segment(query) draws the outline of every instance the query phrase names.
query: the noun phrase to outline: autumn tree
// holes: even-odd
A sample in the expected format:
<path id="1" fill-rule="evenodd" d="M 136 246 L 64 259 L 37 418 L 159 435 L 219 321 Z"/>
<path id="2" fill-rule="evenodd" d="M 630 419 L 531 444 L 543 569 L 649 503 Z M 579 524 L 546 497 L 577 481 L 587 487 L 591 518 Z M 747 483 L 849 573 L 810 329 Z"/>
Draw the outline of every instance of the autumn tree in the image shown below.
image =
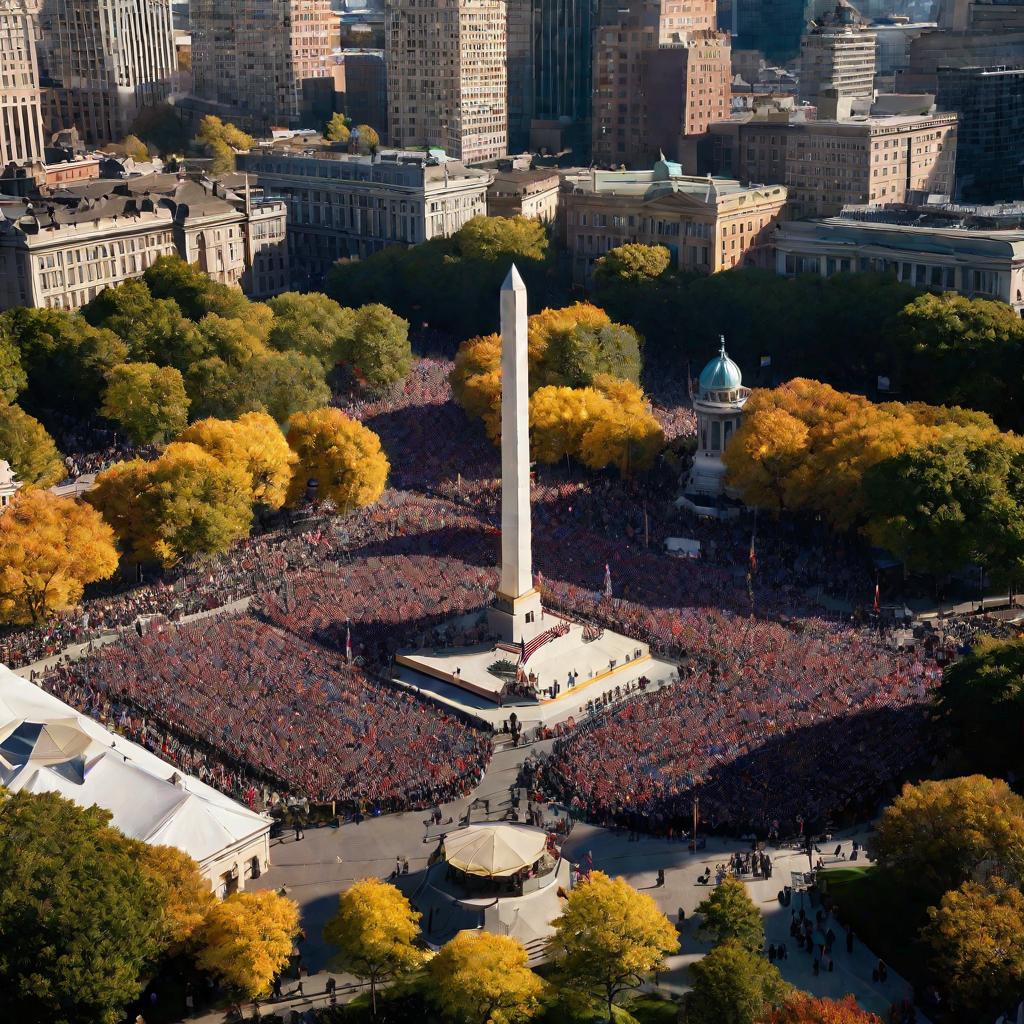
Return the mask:
<path id="1" fill-rule="evenodd" d="M 714 947 L 708 954 L 691 965 L 693 986 L 686 999 L 686 1019 L 689 1024 L 758 1024 L 775 1008 L 782 1005 L 791 990 L 775 966 L 731 938 Z"/>
<path id="2" fill-rule="evenodd" d="M 19 349 L 9 328 L 0 316 L 0 402 L 14 403 L 18 396 L 27 387 L 27 378 Z"/>
<path id="3" fill-rule="evenodd" d="M 769 408 L 745 421 L 726 447 L 721 458 L 728 471 L 728 482 L 742 493 L 746 504 L 779 511 L 788 508 L 790 483 L 795 476 L 807 449 L 809 431 L 807 425 L 785 409 Z"/>
<path id="4" fill-rule="evenodd" d="M 469 339 L 460 345 L 449 380 L 456 399 L 470 417 L 482 419 L 489 438 L 496 443 L 500 436 L 501 340 L 498 334 L 489 334 Z"/>
<path id="5" fill-rule="evenodd" d="M 530 397 L 529 409 L 532 456 L 539 462 L 553 464 L 568 456 L 578 457 L 583 437 L 596 422 L 612 414 L 608 400 L 597 389 L 548 386 L 539 389 Z"/>
<path id="6" fill-rule="evenodd" d="M 348 142 L 351 134 L 348 125 L 348 120 L 345 115 L 339 112 L 334 112 L 324 127 L 323 134 L 325 139 L 330 142 L 344 144 Z"/>
<path id="7" fill-rule="evenodd" d="M 995 775 L 1005 776 L 1009 773 L 1018 773 L 1022 770 L 1021 739 L 1024 734 L 1024 636 L 1001 639 L 982 636 L 970 653 L 945 668 L 941 685 L 935 695 L 934 706 L 950 740 L 963 754 L 971 767 Z"/>
<path id="8" fill-rule="evenodd" d="M 86 809 L 53 793 L 34 794 L 24 791 L 0 798 L 0 976 L 0 1020 L 57 1024 L 113 1024 L 123 1018 L 124 1009 L 139 993 L 143 972 L 160 951 L 161 905 L 158 889 L 121 833 L 110 827 L 110 813 L 95 805 Z"/>
<path id="9" fill-rule="evenodd" d="M 124 138 L 120 144 L 120 148 L 126 156 L 138 162 L 143 162 L 148 160 L 150 156 L 148 148 L 142 140 L 136 134 L 129 134 Z"/>
<path id="10" fill-rule="evenodd" d="M 249 492 L 252 503 L 278 509 L 283 505 L 297 457 L 288 445 L 286 438 L 272 417 L 262 413 L 253 412 L 243 414 L 236 420 L 224 420 L 209 418 L 194 422 L 180 434 L 177 441 L 194 443 L 221 462 L 239 466 L 247 473 L 250 483 Z"/>
<path id="11" fill-rule="evenodd" d="M 195 140 L 196 145 L 203 149 L 212 159 L 211 174 L 221 174 L 235 170 L 237 152 L 251 149 L 254 144 L 253 138 L 229 123 L 224 122 L 214 115 L 206 115 L 201 121 Z"/>
<path id="12" fill-rule="evenodd" d="M 20 489 L 0 516 L 0 619 L 6 622 L 38 624 L 52 612 L 72 606 L 80 600 L 86 584 L 111 577 L 118 565 L 113 532 L 94 509 L 72 498 L 61 498 L 49 492 L 33 488 Z"/>
<path id="13" fill-rule="evenodd" d="M 482 932 L 462 931 L 448 942 L 430 962 L 429 971 L 431 998 L 447 1018 L 462 1024 L 517 1024 L 531 1019 L 538 1013 L 544 986 L 540 978 L 529 969 L 526 949 L 512 937 Z"/>
<path id="14" fill-rule="evenodd" d="M 549 340 L 544 354 L 545 379 L 552 383 L 575 387 L 590 386 L 602 374 L 639 383 L 641 367 L 640 339 L 631 327 L 609 323 L 595 327 L 579 325 L 567 331 L 557 332 Z"/>
<path id="15" fill-rule="evenodd" d="M 17 406 L 0 402 L 0 459 L 7 461 L 22 484 L 49 487 L 61 481 L 66 474 L 64 462 L 52 438 L 40 422 Z"/>
<path id="16" fill-rule="evenodd" d="M 1024 896 L 1018 886 L 994 876 L 986 885 L 968 881 L 943 896 L 939 905 L 928 909 L 929 920 L 923 931 L 923 937 L 933 953 L 931 968 L 962 1020 L 994 1019 L 1002 1008 L 1015 1004 L 1024 985 Z"/>
<path id="17" fill-rule="evenodd" d="M 883 1024 L 882 1020 L 876 1015 L 859 1007 L 854 997 L 849 995 L 837 1000 L 812 996 L 802 992 L 793 994 L 779 1007 L 772 1010 L 762 1024 Z"/>
<path id="18" fill-rule="evenodd" d="M 338 950 L 335 960 L 340 969 L 370 983 L 372 1013 L 376 1016 L 376 993 L 381 983 L 409 973 L 424 963 L 423 952 L 414 944 L 419 932 L 420 913 L 414 910 L 405 895 L 394 886 L 374 878 L 366 878 L 356 882 L 339 895 L 338 910 L 324 927 L 324 939 Z"/>
<path id="19" fill-rule="evenodd" d="M 381 304 L 368 304 L 356 310 L 351 339 L 347 347 L 346 356 L 358 374 L 371 388 L 380 389 L 405 379 L 412 363 L 412 353 L 408 335 L 409 323 Z"/>
<path id="20" fill-rule="evenodd" d="M 299 458 L 288 493 L 288 504 L 294 504 L 303 498 L 311 481 L 316 480 L 316 498 L 318 502 L 331 501 L 340 515 L 375 502 L 383 492 L 390 467 L 377 435 L 336 408 L 328 407 L 292 416 L 287 436 L 287 442 Z"/>
<path id="21" fill-rule="evenodd" d="M 904 785 L 901 795 L 882 813 L 873 845 L 878 864 L 911 890 L 921 893 L 929 904 L 988 865 L 1000 864 L 1002 873 L 1015 879 L 1024 879 L 1024 798 L 1017 796 L 1003 780 L 976 775 Z"/>
<path id="22" fill-rule="evenodd" d="M 299 926 L 298 905 L 293 901 L 272 890 L 236 892 L 211 906 L 199 934 L 200 947 L 197 958 L 199 967 L 218 976 L 232 989 L 249 998 L 255 998 L 268 992 L 273 980 L 288 963 Z"/>
<path id="23" fill-rule="evenodd" d="M 324 294 L 287 292 L 270 299 L 267 304 L 275 316 L 268 340 L 274 348 L 283 351 L 293 350 L 316 358 L 328 371 L 349 354 L 354 334 L 357 317 L 356 311 L 342 306 Z"/>
<path id="24" fill-rule="evenodd" d="M 585 883 L 578 886 L 569 893 L 563 914 L 554 923 L 554 933 L 547 947 L 556 964 L 561 983 L 568 988 L 600 996 L 606 1006 L 609 1020 L 613 1019 L 615 999 L 623 993 L 639 987 L 648 974 L 661 968 L 667 955 L 673 954 L 679 949 L 679 938 L 674 928 L 651 897 L 634 889 L 620 877 L 614 879 L 596 870 Z"/>
<path id="25" fill-rule="evenodd" d="M 493 261 L 506 257 L 542 260 L 547 256 L 548 238 L 543 224 L 538 220 L 517 215 L 512 218 L 480 216 L 469 219 L 455 235 L 454 241 L 460 254 L 467 259 Z"/>
<path id="26" fill-rule="evenodd" d="M 670 266 L 671 254 L 666 247 L 658 245 L 647 245 L 639 243 L 628 243 L 611 249 L 595 263 L 595 278 L 635 283 L 656 278 L 663 274 Z"/>
<path id="27" fill-rule="evenodd" d="M 752 952 L 759 952 L 764 944 L 764 926 L 760 911 L 750 897 L 743 882 L 729 875 L 697 908 L 697 912 L 702 915 L 701 931 L 712 938 L 716 945 L 732 939 Z"/>
<path id="28" fill-rule="evenodd" d="M 154 462 L 131 461 L 118 464 L 98 475 L 94 489 L 85 496 L 113 527 L 129 558 L 135 561 L 157 561 L 169 567 L 188 555 L 220 554 L 248 533 L 252 515 L 251 476 L 241 465 L 220 461 L 194 443 L 174 443 Z"/>
<path id="29" fill-rule="evenodd" d="M 161 949 L 173 954 L 183 951 L 198 934 L 214 901 L 209 883 L 201 874 L 198 864 L 188 855 L 176 847 L 138 842 L 132 844 L 141 869 L 159 893 L 158 904 L 162 912 L 161 926 L 158 932 L 158 942 Z"/>
<path id="30" fill-rule="evenodd" d="M 360 150 L 365 153 L 375 154 L 379 148 L 380 144 L 380 137 L 377 131 L 369 125 L 365 124 L 359 124 L 356 129 L 358 136 Z"/>
<path id="31" fill-rule="evenodd" d="M 663 431 L 649 409 L 647 399 L 642 390 L 630 381 L 618 379 L 603 375 L 595 379 L 595 387 L 607 400 L 608 414 L 597 419 L 582 437 L 580 445 L 580 458 L 589 468 L 600 469 L 613 464 L 624 477 L 649 469 L 664 444 Z"/>
<path id="32" fill-rule="evenodd" d="M 111 369 L 101 411 L 102 415 L 120 424 L 134 441 L 141 444 L 160 442 L 181 430 L 187 424 L 189 401 L 180 371 L 173 367 L 161 367 L 151 363 L 127 363 Z"/>

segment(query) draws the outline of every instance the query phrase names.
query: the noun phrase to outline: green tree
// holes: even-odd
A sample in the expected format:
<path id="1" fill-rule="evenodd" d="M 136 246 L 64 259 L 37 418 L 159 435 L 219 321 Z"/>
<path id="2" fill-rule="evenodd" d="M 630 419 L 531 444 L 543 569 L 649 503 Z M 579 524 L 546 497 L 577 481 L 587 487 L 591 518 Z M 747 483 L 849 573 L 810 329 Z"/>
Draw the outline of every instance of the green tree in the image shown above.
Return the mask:
<path id="1" fill-rule="evenodd" d="M 243 132 L 233 125 L 225 122 L 213 115 L 207 115 L 202 120 L 195 139 L 196 145 L 203 149 L 212 158 L 211 173 L 221 174 L 235 170 L 235 157 L 237 152 L 251 149 L 255 143 L 252 137 Z"/>
<path id="2" fill-rule="evenodd" d="M 414 943 L 419 933 L 420 913 L 414 910 L 405 895 L 394 886 L 374 878 L 367 878 L 356 882 L 340 894 L 337 913 L 324 926 L 324 940 L 337 948 L 335 959 L 338 968 L 370 983 L 372 1013 L 377 1014 L 376 992 L 381 983 L 407 974 L 419 967 L 425 960 L 423 953 Z"/>
<path id="3" fill-rule="evenodd" d="M 32 411 L 57 410 L 79 416 L 91 416 L 97 411 L 109 370 L 128 359 L 128 347 L 111 331 L 92 327 L 77 314 L 55 309 L 17 308 L 0 317 L 21 353 L 21 359 L 28 378 L 28 386 L 22 397 L 23 404 Z"/>
<path id="4" fill-rule="evenodd" d="M 703 918 L 700 930 L 711 937 L 716 945 L 732 939 L 753 953 L 759 952 L 763 946 L 765 934 L 761 913 L 748 894 L 745 886 L 740 880 L 729 876 L 707 898 L 698 905 L 697 910 Z"/>
<path id="5" fill-rule="evenodd" d="M 458 252 L 465 258 L 484 261 L 495 261 L 503 257 L 521 258 L 531 260 L 545 260 L 548 250 L 548 239 L 544 226 L 537 220 L 520 216 L 510 218 L 478 216 L 471 219 L 456 232 L 454 239 Z"/>
<path id="6" fill-rule="evenodd" d="M 790 990 L 775 966 L 734 940 L 728 940 L 716 946 L 704 957 L 690 966 L 694 985 L 686 1000 L 687 1024 L 757 1024 L 769 1013 L 784 1002 Z"/>
<path id="7" fill-rule="evenodd" d="M 23 367 L 18 346 L 11 332 L 0 316 L 0 401 L 14 402 L 27 385 L 27 376 Z"/>
<path id="8" fill-rule="evenodd" d="M 589 880 L 569 892 L 563 914 L 554 923 L 555 930 L 548 947 L 557 967 L 558 977 L 564 988 L 599 995 L 606 1007 L 609 1021 L 613 1020 L 615 1000 L 618 996 L 641 985 L 645 976 L 661 967 L 666 956 L 679 950 L 679 940 L 675 929 L 650 897 L 633 889 L 622 877 L 613 879 L 601 872 L 592 872 Z"/>
<path id="9" fill-rule="evenodd" d="M 665 246 L 628 243 L 611 249 L 596 261 L 594 278 L 634 283 L 648 281 L 659 277 L 669 268 L 671 261 L 670 251 Z"/>
<path id="10" fill-rule="evenodd" d="M 970 767 L 994 775 L 1020 774 L 1024 767 L 1021 744 L 1024 733 L 1024 636 L 1005 639 L 981 637 L 971 653 L 946 667 L 934 704 L 949 739 L 965 756 Z"/>
<path id="11" fill-rule="evenodd" d="M 989 865 L 999 865 L 1004 876 L 1024 880 L 1024 799 L 1013 792 L 1005 782 L 976 775 L 904 786 L 901 795 L 882 813 L 873 845 L 879 866 L 912 891 L 920 894 L 925 904 L 936 902 L 943 893 L 955 888 Z"/>
<path id="12" fill-rule="evenodd" d="M 352 341 L 349 346 L 348 357 L 357 373 L 371 388 L 380 389 L 404 380 L 408 373 L 412 362 L 412 353 L 408 335 L 409 323 L 381 304 L 371 304 L 360 307 L 356 312 Z"/>
<path id="13" fill-rule="evenodd" d="M 264 411 L 280 424 L 287 423 L 295 414 L 312 411 L 330 402 L 331 392 L 325 381 L 322 364 L 313 357 L 294 352 L 270 352 L 253 360 L 249 367 L 251 394 L 244 408 L 239 407 L 238 413 L 245 411 Z"/>
<path id="14" fill-rule="evenodd" d="M 367 153 L 375 154 L 380 146 L 380 137 L 376 130 L 366 124 L 359 124 L 356 129 L 359 139 L 359 147 L 362 152 Z"/>
<path id="15" fill-rule="evenodd" d="M 5 797 L 0 804 L 0 972 L 0 1020 L 37 1024 L 113 1024 L 122 1017 L 125 1005 L 138 995 L 142 973 L 157 953 L 161 917 L 160 892 L 141 867 L 128 841 L 109 825 L 110 814 L 96 806 L 84 809 L 52 793 L 34 794 L 23 792 Z"/>
<path id="16" fill-rule="evenodd" d="M 157 258 L 143 273 L 143 281 L 155 299 L 174 299 L 184 317 L 197 322 L 210 312 L 228 319 L 237 318 L 244 319 L 261 304 L 249 302 L 240 290 L 214 281 L 196 265 L 191 264 L 175 255 L 166 255 Z"/>
<path id="17" fill-rule="evenodd" d="M 135 442 L 144 444 L 164 441 L 186 426 L 189 403 L 180 371 L 173 367 L 160 367 L 152 363 L 128 363 L 114 368 L 111 372 L 101 411 L 102 415 L 119 423 Z"/>
<path id="18" fill-rule="evenodd" d="M 339 143 L 343 144 L 348 142 L 351 134 L 347 122 L 347 118 L 341 112 L 334 112 L 326 124 L 323 133 L 325 139 L 330 142 Z"/>
<path id="19" fill-rule="evenodd" d="M 632 328 L 621 324 L 610 323 L 598 326 L 579 325 L 570 330 L 558 332 L 549 340 L 544 359 L 545 377 L 550 383 L 578 387 L 588 386 L 602 373 L 639 384 L 641 367 L 640 339 Z"/>
<path id="20" fill-rule="evenodd" d="M 128 557 L 135 561 L 158 561 L 169 567 L 188 555 L 223 554 L 233 543 L 247 534 L 252 518 L 251 479 L 242 465 L 219 461 L 195 443 L 173 443 L 156 462 L 131 461 L 118 464 L 98 475 L 95 488 L 86 495 L 86 500 L 98 508 L 117 535 Z"/>
<path id="21" fill-rule="evenodd" d="M 350 352 L 357 321 L 357 311 L 342 306 L 326 295 L 319 293 L 286 292 L 269 300 L 268 305 L 275 315 L 268 342 L 279 351 L 295 351 L 316 358 L 328 372 Z"/>
<path id="22" fill-rule="evenodd" d="M 1024 895 L 1018 887 L 999 877 L 994 877 L 985 885 L 969 881 L 943 896 L 939 905 L 928 909 L 929 922 L 923 930 L 923 937 L 933 953 L 931 970 L 962 1021 L 994 1019 L 1000 1010 L 1017 1002 L 1024 982 Z"/>
<path id="23" fill-rule="evenodd" d="M 429 964 L 430 996 L 447 1018 L 463 1024 L 517 1024 L 530 1020 L 538 1013 L 544 986 L 540 978 L 529 969 L 526 950 L 519 942 L 509 936 L 463 931 L 443 946 Z"/>
<path id="24" fill-rule="evenodd" d="M 7 461 L 20 481 L 25 484 L 49 487 L 61 481 L 66 474 L 64 462 L 52 438 L 40 422 L 15 405 L 0 404 L 0 459 Z"/>
<path id="25" fill-rule="evenodd" d="M 183 152 L 188 144 L 188 133 L 181 118 L 172 104 L 163 102 L 150 106 L 146 106 L 141 109 L 131 127 L 132 132 L 163 155 Z"/>

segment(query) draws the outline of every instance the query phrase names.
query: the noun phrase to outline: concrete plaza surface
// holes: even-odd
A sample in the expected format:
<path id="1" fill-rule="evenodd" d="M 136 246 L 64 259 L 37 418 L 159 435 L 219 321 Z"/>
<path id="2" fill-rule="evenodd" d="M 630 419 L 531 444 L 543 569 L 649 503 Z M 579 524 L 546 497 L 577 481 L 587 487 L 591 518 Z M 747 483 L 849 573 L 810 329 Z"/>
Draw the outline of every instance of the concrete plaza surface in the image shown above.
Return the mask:
<path id="1" fill-rule="evenodd" d="M 262 1012 L 301 1010 L 325 1003 L 324 989 L 331 950 L 322 940 L 321 930 L 336 908 L 338 892 L 362 877 L 390 877 L 398 858 L 409 858 L 409 875 L 398 878 L 399 884 L 415 902 L 430 854 L 437 844 L 438 828 L 426 825 L 426 812 L 411 812 L 366 820 L 336 828 L 309 829 L 298 842 L 289 834 L 272 848 L 272 867 L 257 883 L 258 887 L 285 888 L 300 905 L 307 940 L 302 944 L 302 961 L 309 971 L 300 996 L 294 980 L 284 983 L 285 999 Z M 667 995 L 684 993 L 690 986 L 688 967 L 710 947 L 699 937 L 695 908 L 713 890 L 696 882 L 708 865 L 712 872 L 734 852 L 749 850 L 749 842 L 710 837 L 705 848 L 693 854 L 684 843 L 646 837 L 631 842 L 627 834 L 578 823 L 564 844 L 562 854 L 577 862 L 590 852 L 596 869 L 622 877 L 651 896 L 674 922 L 681 907 L 685 911 L 681 951 L 647 987 Z M 871 980 L 877 959 L 857 938 L 852 954 L 847 954 L 843 929 L 833 924 L 837 939 L 833 949 L 834 971 L 813 975 L 813 957 L 800 950 L 789 934 L 791 908 L 782 908 L 776 894 L 790 879 L 790 872 L 808 869 L 807 855 L 783 848 L 772 851 L 773 878 L 745 881 L 748 891 L 764 916 L 767 943 L 786 943 L 789 958 L 777 963 L 786 981 L 816 995 L 837 998 L 851 992 L 863 1007 L 883 1015 L 892 1003 L 911 995 L 910 985 L 890 968 L 885 984 Z M 497 752 L 480 786 L 472 795 L 443 808 L 444 818 L 453 817 L 455 825 L 472 805 L 472 821 L 502 819 L 511 806 L 509 790 L 527 753 L 549 748 L 551 741 L 528 748 L 510 748 Z M 837 834 L 822 851 L 826 867 L 837 862 L 830 856 L 839 843 L 848 857 L 853 837 L 863 840 L 863 831 Z M 794 894 L 791 906 L 798 912 L 801 906 L 813 917 L 815 910 L 808 897 Z M 224 1020 L 222 1012 L 201 1017 L 203 1024 Z M 665 886 L 656 886 L 658 868 L 665 869 Z M 335 973 L 339 986 L 351 984 L 354 979 Z M 349 999 L 353 993 L 339 991 L 339 999 Z"/>

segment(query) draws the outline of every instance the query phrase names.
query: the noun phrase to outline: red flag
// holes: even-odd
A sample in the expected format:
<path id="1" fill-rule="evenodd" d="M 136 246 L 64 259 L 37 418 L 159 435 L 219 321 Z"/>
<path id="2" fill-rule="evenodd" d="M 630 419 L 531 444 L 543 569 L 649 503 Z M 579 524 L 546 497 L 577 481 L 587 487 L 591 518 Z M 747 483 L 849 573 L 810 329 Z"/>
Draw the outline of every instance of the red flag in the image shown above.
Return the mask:
<path id="1" fill-rule="evenodd" d="M 749 553 L 749 568 L 751 573 L 757 572 L 757 558 L 755 546 L 755 538 L 753 534 L 752 535 Z"/>
<path id="2" fill-rule="evenodd" d="M 880 612 L 880 587 L 878 582 L 876 582 L 874 597 L 873 609 L 876 614 Z"/>

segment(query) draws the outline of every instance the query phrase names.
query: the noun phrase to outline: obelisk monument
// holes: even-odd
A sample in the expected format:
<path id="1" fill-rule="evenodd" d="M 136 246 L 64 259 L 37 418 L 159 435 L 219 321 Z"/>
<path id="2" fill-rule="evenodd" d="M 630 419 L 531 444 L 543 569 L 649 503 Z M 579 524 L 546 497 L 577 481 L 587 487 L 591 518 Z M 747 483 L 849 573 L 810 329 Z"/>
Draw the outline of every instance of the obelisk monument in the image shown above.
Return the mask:
<path id="1" fill-rule="evenodd" d="M 499 586 L 488 615 L 489 627 L 504 640 L 517 643 L 534 637 L 541 630 L 541 600 L 532 580 L 532 546 L 530 490 L 528 357 L 527 296 L 525 285 L 517 269 L 513 264 L 502 286 L 500 300 L 502 356 L 501 427 L 501 565 Z"/>

